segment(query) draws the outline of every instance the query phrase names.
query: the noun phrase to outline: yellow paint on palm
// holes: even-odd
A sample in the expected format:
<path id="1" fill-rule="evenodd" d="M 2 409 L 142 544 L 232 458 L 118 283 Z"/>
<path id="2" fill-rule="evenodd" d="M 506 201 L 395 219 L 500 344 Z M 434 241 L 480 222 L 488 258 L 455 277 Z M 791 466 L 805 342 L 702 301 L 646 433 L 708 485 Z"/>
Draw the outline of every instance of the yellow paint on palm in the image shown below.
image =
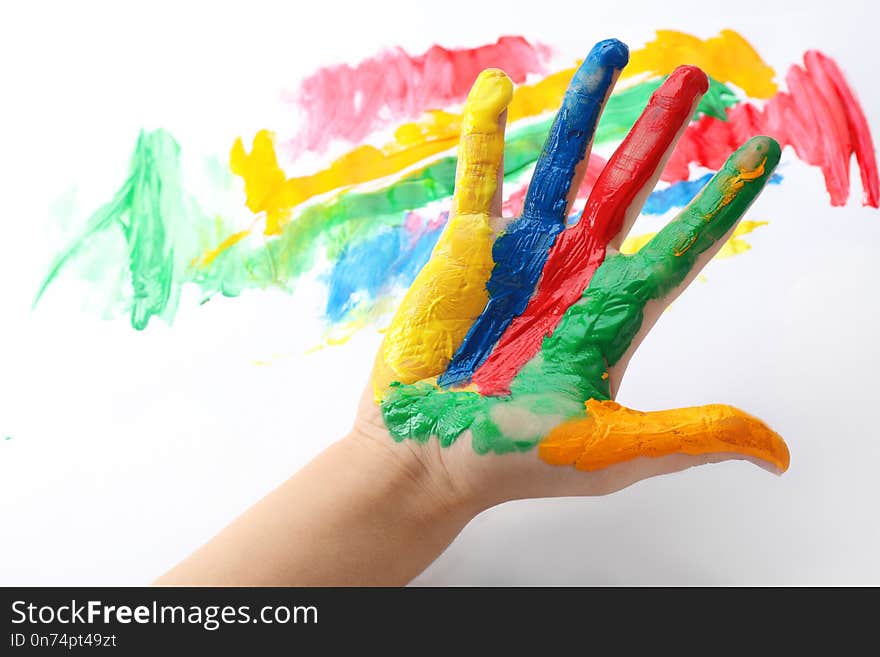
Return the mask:
<path id="1" fill-rule="evenodd" d="M 586 402 L 587 416 L 558 425 L 539 445 L 539 458 L 553 465 L 575 465 L 576 469 L 592 471 L 639 457 L 659 457 L 679 453 L 694 455 L 725 452 L 760 458 L 773 464 L 782 472 L 788 468 L 790 459 L 789 450 L 781 437 L 760 420 L 732 406 L 719 404 L 651 412 L 641 412 L 626 408 L 612 401 L 591 400 Z"/>
<path id="2" fill-rule="evenodd" d="M 752 46 L 737 31 L 722 30 L 717 36 L 705 40 L 682 32 L 671 30 L 658 30 L 656 39 L 643 48 L 632 53 L 629 62 L 621 77 L 626 78 L 643 74 L 666 75 L 683 63 L 700 67 L 711 77 L 720 82 L 736 84 L 750 97 L 768 99 L 776 93 L 777 87 L 773 80 L 776 72 L 764 62 Z"/>
<path id="3" fill-rule="evenodd" d="M 504 73 L 496 69 L 488 69 L 480 74 L 469 94 L 464 112 L 452 212 L 448 223 L 429 261 L 416 278 L 395 314 L 378 354 L 373 376 L 374 392 L 378 400 L 391 382 L 410 383 L 439 375 L 445 368 L 475 319 L 484 308 L 488 298 L 485 286 L 494 265 L 492 254 L 493 233 L 490 223 L 503 158 L 505 113 L 513 93 L 512 83 Z"/>

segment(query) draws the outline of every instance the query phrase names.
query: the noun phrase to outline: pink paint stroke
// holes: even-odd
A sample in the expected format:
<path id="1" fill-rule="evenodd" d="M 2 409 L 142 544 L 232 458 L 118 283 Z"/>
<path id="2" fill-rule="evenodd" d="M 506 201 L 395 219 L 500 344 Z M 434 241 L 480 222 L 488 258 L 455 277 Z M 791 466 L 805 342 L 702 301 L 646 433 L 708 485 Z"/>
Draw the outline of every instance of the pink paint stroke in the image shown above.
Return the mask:
<path id="1" fill-rule="evenodd" d="M 421 55 L 413 56 L 398 48 L 382 53 L 355 66 L 345 64 L 322 68 L 304 80 L 296 91 L 286 94 L 285 98 L 302 113 L 304 123 L 298 135 L 285 145 L 291 159 L 306 151 L 323 152 L 334 139 L 357 143 L 374 131 L 402 120 L 419 118 L 426 110 L 441 108 L 464 100 L 471 85 L 481 70 L 490 67 L 502 68 L 516 84 L 522 84 L 529 73 L 544 73 L 552 51 L 546 46 L 531 43 L 522 37 L 500 37 L 496 43 L 469 49 L 449 49 L 436 45 Z"/>
<path id="2" fill-rule="evenodd" d="M 689 126 L 670 159 L 662 176 L 663 181 L 673 182 L 689 179 L 689 164 L 694 163 L 713 169 L 719 169 L 730 153 L 753 135 L 764 134 L 776 138 L 782 146 L 791 145 L 800 159 L 820 168 L 833 206 L 845 206 L 850 194 L 850 159 L 855 154 L 859 167 L 863 190 L 863 205 L 877 208 L 880 204 L 880 188 L 874 143 L 862 108 L 838 66 L 832 59 L 818 51 L 812 50 L 804 54 L 804 67 L 793 65 L 785 78 L 789 92 L 780 92 L 768 101 L 762 109 L 751 103 L 742 103 L 728 110 L 727 122 L 706 116 Z"/>

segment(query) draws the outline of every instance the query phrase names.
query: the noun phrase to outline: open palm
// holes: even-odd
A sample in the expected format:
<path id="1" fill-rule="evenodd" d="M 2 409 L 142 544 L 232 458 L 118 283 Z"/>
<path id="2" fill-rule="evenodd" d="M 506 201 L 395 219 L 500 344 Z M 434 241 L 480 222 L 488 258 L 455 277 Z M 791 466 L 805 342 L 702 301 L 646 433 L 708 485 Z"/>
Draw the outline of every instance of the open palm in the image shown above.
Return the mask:
<path id="1" fill-rule="evenodd" d="M 599 114 L 629 56 L 625 45 L 614 39 L 597 43 L 573 78 L 536 167 L 521 216 L 509 221 L 499 216 L 506 107 L 512 96 L 512 83 L 502 71 L 491 69 L 480 74 L 468 97 L 463 120 L 453 207 L 446 230 L 398 309 L 375 361 L 371 399 L 362 415 L 380 414 L 394 440 L 440 445 L 444 465 L 485 479 L 488 470 L 506 470 L 498 485 L 510 487 L 506 497 L 607 492 L 652 475 L 729 457 L 748 458 L 780 472 L 788 467 L 788 451 L 782 439 L 758 419 L 725 404 L 641 414 L 612 402 L 631 356 L 659 316 L 721 246 L 769 178 L 781 155 L 778 143 L 767 137 L 753 137 L 734 153 L 691 204 L 634 255 L 619 254 L 619 248 L 708 86 L 707 76 L 696 67 L 681 66 L 668 77 L 599 176 L 577 224 L 565 225 L 584 171 Z M 557 465 L 573 465 L 595 476 L 577 483 Z"/>

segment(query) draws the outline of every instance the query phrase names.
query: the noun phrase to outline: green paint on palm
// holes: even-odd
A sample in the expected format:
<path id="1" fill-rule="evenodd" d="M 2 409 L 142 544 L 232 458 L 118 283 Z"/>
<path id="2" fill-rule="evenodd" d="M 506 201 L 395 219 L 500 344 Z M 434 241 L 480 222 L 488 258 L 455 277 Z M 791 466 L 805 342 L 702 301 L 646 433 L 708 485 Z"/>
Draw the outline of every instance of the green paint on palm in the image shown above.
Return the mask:
<path id="1" fill-rule="evenodd" d="M 552 335 L 544 339 L 540 354 L 525 366 L 511 384 L 510 397 L 482 397 L 475 392 L 443 391 L 426 382 L 392 386 L 381 405 L 387 428 L 397 441 L 408 438 L 424 441 L 434 435 L 447 447 L 465 429 L 470 428 L 477 453 L 522 451 L 534 448 L 554 422 L 582 416 L 586 399 L 610 399 L 607 370 L 623 356 L 642 325 L 645 304 L 664 297 L 687 279 L 699 256 L 729 232 L 765 185 L 779 161 L 780 148 L 773 139 L 758 136 L 737 150 L 688 207 L 637 253 L 630 255 L 616 254 L 606 259 L 596 271 L 580 300 L 568 309 Z"/>

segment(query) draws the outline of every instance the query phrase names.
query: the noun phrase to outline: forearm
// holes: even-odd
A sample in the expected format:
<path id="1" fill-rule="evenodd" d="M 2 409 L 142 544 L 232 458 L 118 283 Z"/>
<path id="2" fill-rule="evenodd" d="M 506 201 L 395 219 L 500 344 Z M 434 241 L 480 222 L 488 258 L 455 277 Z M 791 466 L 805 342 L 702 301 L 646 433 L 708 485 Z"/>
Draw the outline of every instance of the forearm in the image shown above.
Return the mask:
<path id="1" fill-rule="evenodd" d="M 236 519 L 209 542 L 155 582 L 161 585 L 282 585 L 319 586 L 404 585 L 428 566 L 446 547 L 480 508 L 468 496 L 457 490 L 418 459 L 409 446 L 354 434 L 333 444 L 308 465 Z"/>

